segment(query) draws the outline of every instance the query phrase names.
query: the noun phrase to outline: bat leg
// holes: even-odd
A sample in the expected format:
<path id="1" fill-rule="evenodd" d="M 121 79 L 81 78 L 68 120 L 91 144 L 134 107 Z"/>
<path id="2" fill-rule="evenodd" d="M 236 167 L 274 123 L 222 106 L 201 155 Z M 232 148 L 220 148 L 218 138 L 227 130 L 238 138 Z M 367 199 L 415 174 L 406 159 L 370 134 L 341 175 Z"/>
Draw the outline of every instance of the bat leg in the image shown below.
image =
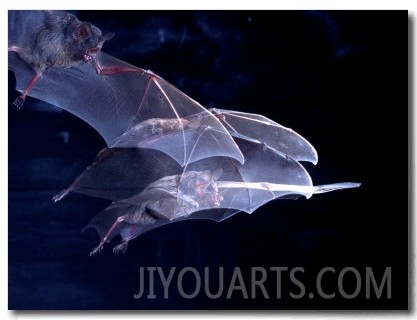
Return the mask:
<path id="1" fill-rule="evenodd" d="M 99 245 L 90 252 L 90 256 L 92 256 L 102 251 L 104 243 L 107 242 L 108 239 L 111 234 L 117 225 L 127 219 L 128 215 L 119 216 L 109 229 L 108 231 L 99 244 Z"/>
<path id="2" fill-rule="evenodd" d="M 27 86 L 20 96 L 12 103 L 19 109 L 23 106 L 24 100 L 25 102 L 26 97 L 31 89 L 42 75 L 41 71 L 32 78 Z"/>
<path id="3" fill-rule="evenodd" d="M 93 249 L 90 253 L 90 256 L 92 256 L 102 251 L 104 242 L 102 240 L 97 247 Z"/>
<path id="4" fill-rule="evenodd" d="M 137 224 L 136 224 L 132 226 L 129 231 L 129 235 L 127 236 L 123 242 L 113 248 L 113 252 L 117 254 L 120 252 L 125 253 L 127 249 L 128 243 L 131 240 L 135 230 L 136 230 L 137 226 Z"/>

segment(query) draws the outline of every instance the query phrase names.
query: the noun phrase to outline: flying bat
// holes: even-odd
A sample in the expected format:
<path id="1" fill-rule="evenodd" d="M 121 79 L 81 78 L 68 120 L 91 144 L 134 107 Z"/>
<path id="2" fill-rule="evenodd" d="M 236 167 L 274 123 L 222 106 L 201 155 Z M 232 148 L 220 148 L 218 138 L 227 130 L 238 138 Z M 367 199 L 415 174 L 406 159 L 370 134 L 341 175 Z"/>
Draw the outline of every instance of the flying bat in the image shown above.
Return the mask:
<path id="1" fill-rule="evenodd" d="M 101 240 L 98 246 L 92 251 L 91 255 L 101 251 L 105 242 L 120 234 L 122 242 L 114 248 L 114 252 L 126 251 L 129 241 L 143 233 L 166 224 L 189 219 L 208 219 L 220 222 L 240 212 L 252 213 L 258 208 L 268 202 L 279 198 L 294 199 L 304 196 L 308 198 L 315 194 L 356 187 L 361 184 L 348 182 L 314 186 L 310 176 L 301 163 L 285 154 L 271 148 L 262 143 L 235 137 L 237 143 L 245 158 L 244 165 L 229 157 L 210 157 L 190 164 L 181 168 L 175 167 L 172 163 L 166 162 L 166 175 L 161 177 L 159 172 L 148 171 L 155 177 L 145 176 L 144 181 L 156 180 L 146 186 L 136 184 L 136 194 L 130 197 L 113 201 L 110 206 L 98 213 L 85 228 L 91 227 L 97 230 Z M 103 174 L 110 167 L 123 167 L 120 162 L 135 156 L 139 163 L 142 155 L 131 149 L 119 149 L 112 152 L 102 152 L 99 160 L 86 170 L 72 185 L 72 191 L 113 199 L 115 187 L 110 184 L 125 185 L 130 193 L 134 193 L 132 179 L 119 170 L 113 171 L 115 179 L 105 179 L 105 188 L 99 183 L 89 185 L 90 177 L 107 177 Z M 150 162 L 160 169 L 165 163 Z M 90 189 L 96 189 L 94 194 Z"/>
<path id="2" fill-rule="evenodd" d="M 114 248 L 116 252 L 125 251 L 130 240 L 149 230 L 165 224 L 186 219 L 209 219 L 221 221 L 241 211 L 250 213 L 269 201 L 280 198 L 297 198 L 303 195 L 309 197 L 313 194 L 348 188 L 358 187 L 359 183 L 342 183 L 314 186 L 308 173 L 299 161 L 308 161 L 316 164 L 318 159 L 316 150 L 307 140 L 295 132 L 261 115 L 221 109 L 207 109 L 165 80 L 150 71 L 136 67 L 102 52 L 103 45 L 113 37 L 114 33 L 104 33 L 91 23 L 79 21 L 76 16 L 64 11 L 9 11 L 9 67 L 16 75 L 16 89 L 22 93 L 13 103 L 21 109 L 27 96 L 38 98 L 70 112 L 89 124 L 100 133 L 107 145 L 97 156 L 95 161 L 66 189 L 53 198 L 57 202 L 72 191 L 111 200 L 111 204 L 95 216 L 88 225 L 98 231 L 101 241 L 91 254 L 100 252 L 105 242 L 120 234 L 123 242 Z"/>
<path id="3" fill-rule="evenodd" d="M 109 147 L 126 147 L 155 149 L 166 153 L 182 165 L 211 156 L 225 156 L 234 158 L 242 163 L 244 159 L 233 139 L 217 117 L 178 89 L 152 72 L 141 69 L 101 52 L 104 42 L 111 38 L 114 34 L 102 34 L 101 30 L 87 22 L 81 22 L 72 14 L 61 11 L 9 11 L 9 67 L 16 75 L 16 88 L 23 93 L 14 103 L 21 108 L 27 95 L 47 102 L 70 112 L 88 123 L 99 132 Z M 185 118 L 196 114 L 205 115 L 191 123 Z M 204 144 L 210 144 L 211 148 L 207 149 Z"/>

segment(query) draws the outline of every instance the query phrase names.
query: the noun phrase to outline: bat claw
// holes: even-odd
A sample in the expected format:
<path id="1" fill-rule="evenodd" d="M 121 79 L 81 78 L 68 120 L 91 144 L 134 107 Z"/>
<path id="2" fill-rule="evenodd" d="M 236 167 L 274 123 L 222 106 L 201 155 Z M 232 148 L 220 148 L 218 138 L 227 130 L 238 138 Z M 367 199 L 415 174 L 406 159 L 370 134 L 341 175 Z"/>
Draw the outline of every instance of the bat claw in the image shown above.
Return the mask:
<path id="1" fill-rule="evenodd" d="M 100 244 L 90 252 L 90 256 L 92 256 L 96 254 L 101 252 L 103 248 L 103 242 L 100 242 Z"/>
<path id="2" fill-rule="evenodd" d="M 68 189 L 64 189 L 52 198 L 53 202 L 55 203 L 59 201 L 66 196 L 69 192 L 69 190 Z"/>
<path id="3" fill-rule="evenodd" d="M 18 108 L 16 109 L 21 109 L 24 103 L 26 97 L 23 95 L 19 96 L 18 98 L 14 100 L 13 105 Z"/>
<path id="4" fill-rule="evenodd" d="M 125 253 L 127 251 L 128 241 L 125 241 L 121 243 L 113 248 L 113 252 L 117 254 L 121 253 Z"/>

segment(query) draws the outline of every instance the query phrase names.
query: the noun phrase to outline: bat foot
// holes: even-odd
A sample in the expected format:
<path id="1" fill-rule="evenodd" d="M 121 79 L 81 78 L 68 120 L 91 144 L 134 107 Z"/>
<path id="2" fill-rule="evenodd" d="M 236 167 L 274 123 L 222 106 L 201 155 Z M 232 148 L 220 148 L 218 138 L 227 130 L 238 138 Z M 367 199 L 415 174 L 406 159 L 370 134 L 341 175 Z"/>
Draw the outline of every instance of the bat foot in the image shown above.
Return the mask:
<path id="1" fill-rule="evenodd" d="M 127 250 L 128 242 L 130 241 L 125 241 L 120 244 L 114 247 L 113 250 L 114 253 L 119 254 L 121 251 L 121 253 L 125 253 Z"/>
<path id="2" fill-rule="evenodd" d="M 22 95 L 20 96 L 16 99 L 14 100 L 13 105 L 18 108 L 16 109 L 21 109 L 24 103 L 26 96 Z"/>
<path id="3" fill-rule="evenodd" d="M 90 252 L 90 256 L 92 256 L 96 254 L 101 252 L 103 248 L 103 242 L 100 242 L 100 244 Z"/>

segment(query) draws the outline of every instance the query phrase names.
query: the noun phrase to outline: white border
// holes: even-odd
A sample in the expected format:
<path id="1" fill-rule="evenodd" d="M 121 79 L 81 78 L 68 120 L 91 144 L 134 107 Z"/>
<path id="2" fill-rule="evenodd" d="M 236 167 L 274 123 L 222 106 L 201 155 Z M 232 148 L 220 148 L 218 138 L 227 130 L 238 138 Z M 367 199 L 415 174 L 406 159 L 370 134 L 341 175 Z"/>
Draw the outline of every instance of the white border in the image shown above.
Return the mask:
<path id="1" fill-rule="evenodd" d="M 154 316 L 150 313 L 144 314 L 139 312 L 133 313 L 106 313 L 95 314 L 91 312 L 82 314 L 71 312 L 65 314 L 51 313 L 18 314 L 7 311 L 7 298 L 8 294 L 7 279 L 7 267 L 8 263 L 7 250 L 7 232 L 8 228 L 7 217 L 8 208 L 7 203 L 7 145 L 8 130 L 7 115 L 7 62 L 6 47 L 4 44 L 0 52 L 1 60 L 0 73 L 4 80 L 1 84 L 0 89 L 3 93 L 1 97 L 3 102 L 0 111 L 0 145 L 2 149 L 0 167 L 0 211 L 2 218 L 0 237 L 0 244 L 2 261 L 0 265 L 1 285 L 1 296 L 0 319 L 55 319 L 60 318 L 71 319 L 160 319 L 170 318 L 175 319 L 216 318 L 223 317 L 238 318 L 259 317 L 271 319 L 282 319 L 321 318 L 332 319 L 353 318 L 357 319 L 374 318 L 405 318 L 412 317 L 415 313 L 407 314 L 374 312 L 352 313 L 337 314 L 332 312 L 315 314 L 314 312 L 298 315 L 290 315 L 289 312 L 285 313 L 274 312 L 254 313 L 248 312 L 236 314 L 215 312 L 198 313 L 170 314 L 168 312 L 158 313 Z M 25 1 L 19 0 L 10 1 L 2 0 L 0 4 L 0 37 L 5 45 L 7 37 L 7 9 L 14 9 L 101 9 L 116 9 L 115 2 L 119 9 L 125 8 L 132 9 L 340 9 L 388 9 L 409 10 L 409 17 L 414 21 L 413 30 L 413 52 L 416 56 L 415 44 L 416 40 L 415 23 L 417 1 L 400 0 L 392 1 L 351 0 L 347 1 L 325 0 L 297 0 L 275 1 L 257 0 L 245 1 L 241 0 L 227 1 L 223 0 L 187 1 L 135 1 L 117 0 L 117 2 L 109 1 L 85 1 L 73 0 L 67 4 L 55 1 L 52 8 L 50 0 Z M 416 276 L 415 252 L 411 256 L 414 281 Z M 412 285 L 414 295 L 411 308 L 415 308 L 415 296 L 416 288 L 415 281 Z M 414 214 L 412 229 L 416 232 L 417 220 Z M 414 115 L 413 124 L 417 124 L 417 113 L 414 107 Z M 416 170 L 414 162 L 413 167 L 414 172 L 413 181 L 416 181 Z M 417 141 L 416 130 L 413 129 L 413 140 Z M 410 72 L 416 73 L 416 64 L 413 63 L 414 69 Z M 415 195 L 413 201 L 413 208 L 415 208 Z M 414 237 L 412 248 L 415 249 Z M 412 91 L 415 92 L 415 82 Z M 417 159 L 414 154 L 412 159 Z"/>
<path id="2" fill-rule="evenodd" d="M 165 0 L 157 1 L 141 1 L 119 0 L 117 2 L 105 1 L 99 1 L 72 0 L 68 3 L 55 1 L 51 8 L 51 1 L 47 0 L 38 0 L 35 2 L 27 0 L 16 0 L 14 1 L 6 0 L 2 2 L 1 6 L 8 9 L 63 9 L 67 10 L 74 9 L 98 9 L 103 10 L 126 9 L 140 9 L 144 10 L 159 9 L 174 9 L 178 10 L 185 9 L 263 9 L 279 9 L 283 10 L 298 9 L 333 9 L 337 10 L 346 9 L 358 10 L 356 9 L 373 10 L 386 9 L 409 10 L 415 8 L 413 1 L 403 0 L 390 1 L 382 0 L 377 1 L 367 0 L 336 1 L 328 0 L 300 0 L 282 1 L 260 0 L 253 1 L 243 0 L 236 1 L 226 0 L 200 0 L 186 1 L 182 0 L 170 1 Z"/>

